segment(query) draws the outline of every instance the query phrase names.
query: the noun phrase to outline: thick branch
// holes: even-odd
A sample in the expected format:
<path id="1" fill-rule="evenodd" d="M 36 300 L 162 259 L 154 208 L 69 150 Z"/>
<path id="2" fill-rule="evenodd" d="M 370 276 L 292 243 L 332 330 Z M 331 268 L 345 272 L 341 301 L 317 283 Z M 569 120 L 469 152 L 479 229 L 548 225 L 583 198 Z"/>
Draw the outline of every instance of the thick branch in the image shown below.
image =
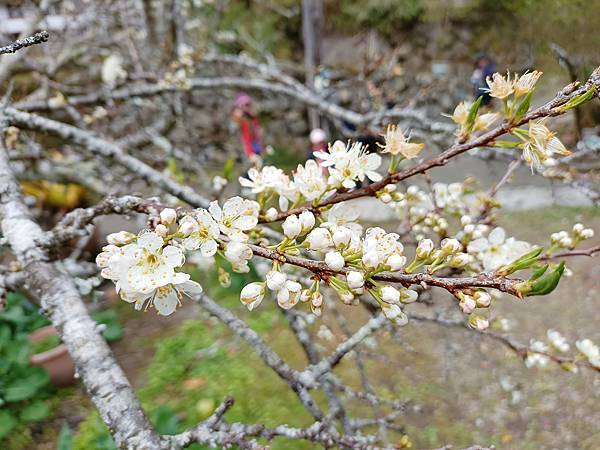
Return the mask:
<path id="1" fill-rule="evenodd" d="M 60 272 L 53 264 L 46 262 L 46 253 L 36 245 L 36 239 L 43 238 L 43 231 L 33 220 L 22 200 L 19 186 L 9 167 L 8 157 L 2 137 L 0 141 L 0 205 L 1 229 L 27 276 L 27 290 L 34 293 L 39 299 L 43 309 L 57 329 L 75 364 L 78 373 L 104 421 L 109 427 L 118 445 L 124 448 L 160 448 L 160 437 L 153 430 L 144 414 L 124 373 L 117 363 L 103 338 L 96 330 L 96 323 L 91 319 L 71 278 Z"/>

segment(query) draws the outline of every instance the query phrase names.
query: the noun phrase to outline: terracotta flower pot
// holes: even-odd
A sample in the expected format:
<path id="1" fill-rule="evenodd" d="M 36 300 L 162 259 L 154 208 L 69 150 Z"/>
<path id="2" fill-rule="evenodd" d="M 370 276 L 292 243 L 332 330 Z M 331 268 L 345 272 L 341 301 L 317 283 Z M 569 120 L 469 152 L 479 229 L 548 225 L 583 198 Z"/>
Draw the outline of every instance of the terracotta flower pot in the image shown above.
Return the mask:
<path id="1" fill-rule="evenodd" d="M 64 343 L 60 345 L 44 352 L 36 354 L 31 356 L 30 361 L 32 365 L 45 368 L 48 371 L 51 383 L 58 387 L 66 386 L 72 384 L 75 380 L 75 367 Z M 51 326 L 46 326 L 32 333 L 28 336 L 29 342 L 38 342 L 50 336 L 57 335 L 56 329 Z"/>

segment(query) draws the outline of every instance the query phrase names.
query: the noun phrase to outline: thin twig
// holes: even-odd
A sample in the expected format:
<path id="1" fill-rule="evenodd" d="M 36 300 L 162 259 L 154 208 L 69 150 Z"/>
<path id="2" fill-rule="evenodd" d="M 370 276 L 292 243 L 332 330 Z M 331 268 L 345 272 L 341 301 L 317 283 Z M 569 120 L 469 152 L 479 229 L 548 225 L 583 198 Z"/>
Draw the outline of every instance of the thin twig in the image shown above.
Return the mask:
<path id="1" fill-rule="evenodd" d="M 0 54 L 13 53 L 18 51 L 23 48 L 43 43 L 47 41 L 49 37 L 48 32 L 44 30 L 24 39 L 18 39 L 8 46 L 0 47 Z"/>

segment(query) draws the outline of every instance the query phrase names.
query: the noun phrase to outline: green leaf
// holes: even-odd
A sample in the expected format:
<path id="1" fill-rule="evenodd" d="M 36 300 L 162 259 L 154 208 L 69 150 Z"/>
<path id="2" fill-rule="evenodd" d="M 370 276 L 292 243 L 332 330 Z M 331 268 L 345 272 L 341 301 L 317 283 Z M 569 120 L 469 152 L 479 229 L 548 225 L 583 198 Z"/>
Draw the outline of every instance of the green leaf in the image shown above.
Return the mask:
<path id="1" fill-rule="evenodd" d="M 234 169 L 234 163 L 233 159 L 229 158 L 225 163 L 223 169 L 223 177 L 228 180 L 231 181 L 233 178 L 235 174 Z"/>
<path id="2" fill-rule="evenodd" d="M 17 424 L 17 421 L 13 415 L 9 411 L 5 410 L 0 410 L 0 440 L 7 436 Z"/>
<path id="3" fill-rule="evenodd" d="M 564 262 L 561 262 L 557 268 L 534 283 L 530 291 L 525 295 L 529 296 L 542 295 L 546 295 L 552 292 L 556 287 L 561 278 L 565 268 Z"/>
<path id="4" fill-rule="evenodd" d="M 494 147 L 505 148 L 510 148 L 508 149 L 517 148 L 522 144 L 520 142 L 516 141 L 510 141 L 502 140 L 500 141 L 494 141 L 493 144 Z"/>
<path id="5" fill-rule="evenodd" d="M 531 99 L 533 94 L 533 90 L 526 95 L 522 101 L 517 109 L 513 118 L 513 122 L 519 122 L 525 114 L 526 114 L 530 107 Z"/>
<path id="6" fill-rule="evenodd" d="M 593 98 L 596 93 L 596 88 L 594 84 L 590 89 L 584 93 L 571 99 L 560 108 L 561 111 L 566 111 L 573 108 L 577 107 L 585 103 Z"/>
<path id="7" fill-rule="evenodd" d="M 61 428 L 58 437 L 57 447 L 56 450 L 72 450 L 73 446 L 73 437 L 72 432 L 68 424 L 64 423 Z"/>
<path id="8" fill-rule="evenodd" d="M 466 128 L 469 133 L 471 132 L 475 122 L 481 103 L 483 99 L 483 96 L 480 96 L 473 104 L 470 109 L 469 112 L 466 123 Z"/>
<path id="9" fill-rule="evenodd" d="M 7 384 L 2 390 L 3 397 L 8 402 L 14 402 L 28 399 L 34 396 L 40 388 L 44 386 L 48 383 L 49 379 L 48 373 L 43 368 L 32 367 L 27 376 L 19 378 Z"/>
<path id="10" fill-rule="evenodd" d="M 43 420 L 49 416 L 49 408 L 45 401 L 37 400 L 23 408 L 20 413 L 20 419 L 25 422 L 37 422 Z"/>
<path id="11" fill-rule="evenodd" d="M 543 247 L 536 247 L 531 251 L 522 256 L 511 263 L 502 267 L 495 272 L 499 275 L 504 276 L 511 274 L 519 270 L 523 270 L 532 266 L 537 262 L 543 250 Z"/>
<path id="12" fill-rule="evenodd" d="M 546 271 L 550 265 L 546 264 L 542 266 L 534 270 L 534 271 L 531 277 L 530 276 L 530 281 L 534 281 L 541 277 Z"/>

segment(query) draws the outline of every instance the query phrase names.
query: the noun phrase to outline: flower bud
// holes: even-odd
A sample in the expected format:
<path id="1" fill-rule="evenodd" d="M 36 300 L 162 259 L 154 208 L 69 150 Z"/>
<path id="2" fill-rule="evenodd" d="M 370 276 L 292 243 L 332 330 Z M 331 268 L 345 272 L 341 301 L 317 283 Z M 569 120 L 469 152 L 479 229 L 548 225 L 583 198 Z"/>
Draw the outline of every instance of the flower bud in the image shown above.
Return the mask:
<path id="1" fill-rule="evenodd" d="M 311 305 L 314 307 L 320 308 L 323 303 L 323 295 L 319 292 L 315 292 L 312 296 L 311 301 Z"/>
<path id="2" fill-rule="evenodd" d="M 590 239 L 594 237 L 594 230 L 590 228 L 586 228 L 588 229 L 583 229 L 580 234 L 582 239 Z"/>
<path id="3" fill-rule="evenodd" d="M 580 223 L 576 223 L 573 227 L 572 230 L 574 234 L 580 234 L 584 229 L 584 225 Z"/>
<path id="4" fill-rule="evenodd" d="M 265 291 L 265 282 L 252 282 L 243 288 L 240 294 L 240 301 L 251 311 L 260 305 L 264 297 Z"/>
<path id="5" fill-rule="evenodd" d="M 463 215 L 462 217 L 461 215 L 460 222 L 463 227 L 472 224 L 472 219 L 471 217 L 467 215 Z"/>
<path id="6" fill-rule="evenodd" d="M 459 241 L 455 239 L 451 238 L 445 238 L 441 243 L 441 248 L 443 252 L 449 255 L 451 255 L 457 253 L 462 247 Z"/>
<path id="7" fill-rule="evenodd" d="M 355 271 L 351 271 L 346 274 L 346 277 L 349 288 L 355 290 L 353 289 L 358 289 L 364 286 L 364 277 L 363 273 Z"/>
<path id="8" fill-rule="evenodd" d="M 125 245 L 130 243 L 136 238 L 135 234 L 125 231 L 119 231 L 121 232 L 113 233 L 107 235 L 107 240 L 108 244 L 115 245 Z"/>
<path id="9" fill-rule="evenodd" d="M 278 212 L 276 208 L 272 207 L 268 209 L 265 214 L 265 219 L 270 222 L 276 220 L 278 216 Z"/>
<path id="10" fill-rule="evenodd" d="M 572 239 L 569 237 L 565 237 L 559 240 L 561 241 L 558 242 L 561 247 L 571 247 L 573 243 Z"/>
<path id="11" fill-rule="evenodd" d="M 175 210 L 171 208 L 164 208 L 160 213 L 160 217 L 161 223 L 167 226 L 171 225 L 175 222 L 177 218 L 177 214 Z"/>
<path id="12" fill-rule="evenodd" d="M 392 321 L 397 325 L 402 326 L 408 324 L 408 318 L 398 305 L 394 304 L 390 305 L 391 304 L 385 304 L 381 305 L 382 311 L 386 317 L 388 319 Z"/>
<path id="13" fill-rule="evenodd" d="M 283 288 L 278 291 L 277 296 L 277 301 L 280 307 L 284 309 L 290 309 L 297 304 L 300 299 L 301 295 L 302 287 L 298 282 L 287 280 Z"/>
<path id="14" fill-rule="evenodd" d="M 400 302 L 406 304 L 414 303 L 417 299 L 419 294 L 415 291 L 410 289 L 402 289 L 400 293 Z"/>
<path id="15" fill-rule="evenodd" d="M 341 246 L 345 246 L 349 244 L 352 237 L 352 233 L 349 228 L 342 226 L 338 226 L 335 230 L 332 237 L 334 245 L 337 248 Z"/>
<path id="16" fill-rule="evenodd" d="M 313 213 L 311 211 L 305 210 L 299 215 L 299 219 L 301 224 L 303 234 L 311 230 L 315 225 L 315 217 Z"/>
<path id="17" fill-rule="evenodd" d="M 400 292 L 395 288 L 391 286 L 384 286 L 381 290 L 381 297 L 384 302 L 391 304 L 398 304 L 400 300 Z"/>
<path id="18" fill-rule="evenodd" d="M 310 250 L 324 250 L 332 246 L 333 242 L 330 232 L 324 228 L 320 227 L 315 229 L 314 229 L 307 235 L 306 240 L 308 242 Z"/>
<path id="19" fill-rule="evenodd" d="M 391 271 L 398 271 L 402 269 L 406 263 L 407 261 L 406 257 L 398 254 L 394 254 L 387 258 L 387 264 L 390 268 Z"/>
<path id="20" fill-rule="evenodd" d="M 433 242 L 429 239 L 424 239 L 419 242 L 419 243 L 416 249 L 416 256 L 420 259 L 426 259 L 430 256 L 432 251 L 433 251 L 434 246 Z"/>
<path id="21" fill-rule="evenodd" d="M 341 300 L 344 304 L 351 305 L 354 303 L 355 298 L 353 293 L 349 291 L 341 291 L 343 292 L 338 292 L 338 294 Z"/>
<path id="22" fill-rule="evenodd" d="M 385 204 L 387 204 L 391 202 L 392 201 L 392 197 L 389 193 L 385 192 L 379 196 L 379 199 Z"/>
<path id="23" fill-rule="evenodd" d="M 154 231 L 159 235 L 159 236 L 164 237 L 168 234 L 168 228 L 164 225 L 161 223 L 156 226 Z"/>
<path id="24" fill-rule="evenodd" d="M 448 265 L 453 268 L 459 268 L 463 267 L 468 264 L 470 260 L 470 256 L 466 253 L 459 253 L 455 255 L 454 255 L 449 262 Z"/>
<path id="25" fill-rule="evenodd" d="M 218 274 L 218 281 L 220 285 L 224 288 L 229 288 L 231 285 L 231 277 L 229 273 L 221 267 L 219 267 Z"/>
<path id="26" fill-rule="evenodd" d="M 380 259 L 376 251 L 370 251 L 363 255 L 362 260 L 363 264 L 368 268 L 374 268 L 378 267 L 380 263 Z"/>
<path id="27" fill-rule="evenodd" d="M 468 321 L 469 326 L 480 331 L 482 331 L 486 330 L 489 326 L 489 321 L 485 318 L 477 314 L 470 314 Z"/>
<path id="28" fill-rule="evenodd" d="M 267 273 L 266 278 L 266 284 L 269 289 L 274 291 L 278 291 L 284 287 L 286 280 L 286 275 L 281 272 L 274 270 L 272 270 Z"/>
<path id="29" fill-rule="evenodd" d="M 180 225 L 178 231 L 183 237 L 187 237 L 195 231 L 197 230 L 198 226 L 194 218 L 187 216 L 181 220 Z"/>
<path id="30" fill-rule="evenodd" d="M 395 184 L 389 183 L 391 184 L 387 184 L 384 188 L 385 192 L 390 193 L 394 192 L 395 191 L 397 187 L 396 184 Z"/>
<path id="31" fill-rule="evenodd" d="M 325 262 L 332 270 L 337 271 L 341 270 L 345 266 L 345 261 L 343 257 L 340 252 L 335 251 L 331 251 L 326 254 L 325 258 Z"/>
<path id="32" fill-rule="evenodd" d="M 282 225 L 283 231 L 286 237 L 292 239 L 296 237 L 300 234 L 302 230 L 302 226 L 300 221 L 296 215 L 291 215 L 286 218 Z"/>
<path id="33" fill-rule="evenodd" d="M 468 314 L 472 313 L 476 308 L 477 306 L 475 301 L 472 296 L 465 295 L 463 299 L 460 303 L 460 306 L 463 312 L 463 313 Z"/>
<path id="34" fill-rule="evenodd" d="M 491 302 L 491 295 L 484 291 L 476 291 L 473 297 L 475 300 L 477 307 L 482 308 L 486 308 L 490 306 Z"/>

